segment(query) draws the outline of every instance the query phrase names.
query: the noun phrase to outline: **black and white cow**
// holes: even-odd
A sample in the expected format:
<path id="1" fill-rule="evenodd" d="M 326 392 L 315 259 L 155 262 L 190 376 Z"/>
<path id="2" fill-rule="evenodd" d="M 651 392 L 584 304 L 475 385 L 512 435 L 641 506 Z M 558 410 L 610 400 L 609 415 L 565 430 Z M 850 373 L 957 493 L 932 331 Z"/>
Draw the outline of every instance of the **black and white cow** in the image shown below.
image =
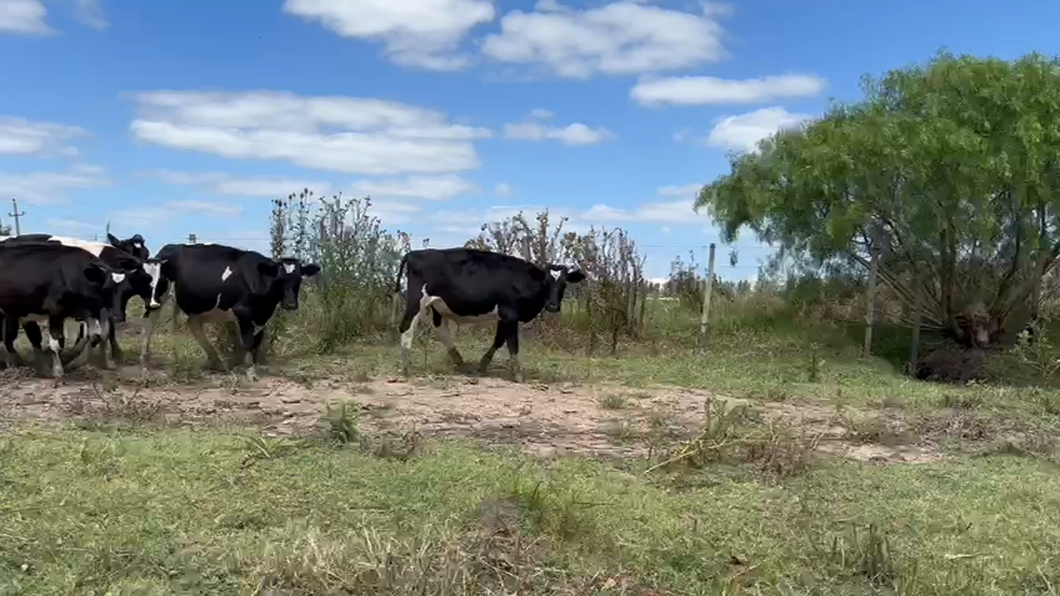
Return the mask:
<path id="1" fill-rule="evenodd" d="M 101 346 L 99 356 L 103 367 L 109 367 L 107 353 L 108 344 L 115 362 L 120 363 L 123 359 L 122 351 L 117 339 L 116 325 L 125 321 L 128 302 L 134 296 L 140 296 L 149 309 L 156 286 L 161 278 L 160 264 L 156 261 L 138 256 L 147 254 L 142 237 L 137 235 L 126 241 L 121 241 L 109 234 L 110 244 L 47 234 L 26 234 L 1 240 L 4 243 L 30 244 L 44 242 L 56 243 L 83 250 L 102 261 L 112 269 L 112 278 L 117 287 L 118 301 L 113 305 L 108 305 L 106 314 L 102 317 L 103 330 L 107 338 L 107 343 Z M 37 323 L 29 322 L 26 327 L 27 334 L 40 333 L 31 329 Z M 135 251 L 136 256 L 128 251 Z"/>
<path id="2" fill-rule="evenodd" d="M 65 320 L 69 318 L 86 322 L 93 345 L 99 343 L 101 334 L 100 320 L 108 307 L 113 309 L 118 299 L 117 285 L 114 278 L 115 271 L 85 250 L 56 243 L 16 243 L 0 242 L 0 313 L 2 333 L 8 364 L 17 364 L 17 354 L 14 349 L 14 341 L 20 324 L 45 320 L 48 324 L 47 351 L 52 355 L 52 375 L 57 378 L 62 377 L 63 369 L 60 352 Z M 24 327 L 39 359 L 43 354 L 40 327 Z"/>
<path id="3" fill-rule="evenodd" d="M 408 376 L 411 348 L 418 321 L 426 322 L 431 317 L 439 338 L 458 368 L 464 368 L 463 359 L 456 348 L 449 327 L 449 323 L 462 324 L 496 320 L 497 328 L 493 344 L 482 357 L 479 364 L 479 373 L 485 373 L 495 353 L 503 343 L 507 343 L 513 377 L 517 381 L 523 380 L 518 361 L 518 333 L 520 324 L 530 322 L 544 310 L 559 313 L 567 283 L 579 283 L 586 277 L 580 270 L 561 265 L 550 265 L 544 269 L 522 259 L 493 252 L 466 248 L 413 250 L 406 254 L 399 265 L 395 294 L 400 293 L 402 269 L 407 269 L 406 309 L 400 324 L 403 371 Z"/>
<path id="4" fill-rule="evenodd" d="M 189 330 L 204 350 L 212 367 L 225 369 L 217 352 L 206 337 L 203 327 L 204 322 L 234 319 L 239 329 L 239 350 L 248 365 L 247 375 L 252 381 L 257 378 L 258 351 L 264 336 L 264 328 L 279 304 L 286 310 L 297 310 L 302 279 L 314 276 L 321 270 L 317 264 L 305 264 L 294 258 L 271 259 L 256 252 L 215 244 L 169 244 L 160 249 L 155 258 L 161 265 L 163 280 L 173 284 L 177 307 L 188 316 Z M 155 308 L 148 312 L 141 349 L 141 362 L 145 370 L 148 364 L 151 336 L 160 311 Z M 163 298 L 167 289 L 163 285 L 157 295 Z"/>

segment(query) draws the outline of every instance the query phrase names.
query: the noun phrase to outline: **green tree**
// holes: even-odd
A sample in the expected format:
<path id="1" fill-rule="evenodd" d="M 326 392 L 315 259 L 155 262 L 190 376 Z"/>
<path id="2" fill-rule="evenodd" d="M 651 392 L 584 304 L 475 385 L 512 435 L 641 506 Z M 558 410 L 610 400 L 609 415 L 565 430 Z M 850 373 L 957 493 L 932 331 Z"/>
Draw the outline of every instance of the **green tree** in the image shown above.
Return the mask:
<path id="1" fill-rule="evenodd" d="M 782 131 L 761 142 L 754 153 L 731 156 L 731 171 L 700 191 L 695 208 L 707 208 L 731 242 L 743 226 L 782 247 L 781 254 L 815 267 L 865 268 L 877 249 L 881 282 L 907 307 L 913 306 L 916 280 L 922 283 L 926 326 L 940 328 L 966 344 L 982 345 L 1006 339 L 1037 310 L 1037 288 L 1060 254 L 1060 60 L 1032 53 L 1014 61 L 940 53 L 928 63 L 892 71 L 879 79 L 863 79 L 864 98 L 856 103 L 832 106 L 824 116 L 796 130 Z"/>

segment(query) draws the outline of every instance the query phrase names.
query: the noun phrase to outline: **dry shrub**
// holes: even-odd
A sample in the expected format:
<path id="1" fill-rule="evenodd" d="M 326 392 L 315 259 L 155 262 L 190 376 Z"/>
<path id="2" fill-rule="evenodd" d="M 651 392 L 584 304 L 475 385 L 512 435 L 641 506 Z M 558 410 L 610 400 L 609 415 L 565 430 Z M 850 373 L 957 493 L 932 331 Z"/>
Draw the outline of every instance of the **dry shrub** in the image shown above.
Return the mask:
<path id="1" fill-rule="evenodd" d="M 371 214 L 371 198 L 348 199 L 339 194 L 326 198 L 314 198 L 312 191 L 306 190 L 285 200 L 274 201 L 271 226 L 273 256 L 288 255 L 318 263 L 323 268 L 317 281 L 303 285 L 302 304 L 298 314 L 279 313 L 275 337 L 293 325 L 299 324 L 313 332 L 300 335 L 314 338 L 316 352 L 330 352 L 339 345 L 363 336 L 383 333 L 390 323 L 391 297 L 401 256 L 410 249 L 410 237 L 402 232 L 391 234 L 382 228 L 379 219 Z M 314 203 L 316 207 L 315 214 L 310 208 Z"/>
<path id="2" fill-rule="evenodd" d="M 798 474 L 810 468 L 827 424 L 814 433 L 804 425 L 770 417 L 764 420 L 746 404 L 735 404 L 730 407 L 725 401 L 708 398 L 704 406 L 704 422 L 697 436 L 681 443 L 669 451 L 661 462 L 650 467 L 647 472 L 680 463 L 698 469 L 712 463 L 751 463 L 759 470 L 782 476 Z"/>

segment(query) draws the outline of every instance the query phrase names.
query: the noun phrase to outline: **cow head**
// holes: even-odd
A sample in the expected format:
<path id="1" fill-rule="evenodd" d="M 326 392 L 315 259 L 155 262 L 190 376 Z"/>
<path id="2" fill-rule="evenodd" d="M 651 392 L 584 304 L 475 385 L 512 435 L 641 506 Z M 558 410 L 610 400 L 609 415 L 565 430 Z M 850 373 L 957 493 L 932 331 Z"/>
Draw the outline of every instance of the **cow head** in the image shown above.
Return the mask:
<path id="1" fill-rule="evenodd" d="M 163 298 L 168 290 L 170 272 L 167 259 L 148 258 L 143 262 L 142 266 L 136 273 L 132 281 L 135 295 L 139 296 L 144 301 L 145 311 L 149 312 L 161 308 Z"/>
<path id="2" fill-rule="evenodd" d="M 285 257 L 278 260 L 268 260 L 259 264 L 259 272 L 269 282 L 268 286 L 272 293 L 278 294 L 282 308 L 291 311 L 298 309 L 300 288 L 302 279 L 312 277 L 320 273 L 320 266 L 313 263 L 304 264 L 296 258 Z"/>
<path id="3" fill-rule="evenodd" d="M 136 234 L 125 240 L 120 240 L 112 234 L 108 233 L 107 238 L 109 243 L 113 246 L 142 260 L 147 260 L 149 256 L 149 252 L 146 246 L 143 238 L 140 234 Z"/>
<path id="4" fill-rule="evenodd" d="M 547 292 L 547 297 L 545 305 L 545 310 L 552 313 L 558 313 L 560 310 L 566 287 L 568 283 L 578 283 L 584 280 L 585 276 L 579 269 L 570 270 L 567 266 L 561 265 L 548 265 L 546 273 L 545 281 Z"/>

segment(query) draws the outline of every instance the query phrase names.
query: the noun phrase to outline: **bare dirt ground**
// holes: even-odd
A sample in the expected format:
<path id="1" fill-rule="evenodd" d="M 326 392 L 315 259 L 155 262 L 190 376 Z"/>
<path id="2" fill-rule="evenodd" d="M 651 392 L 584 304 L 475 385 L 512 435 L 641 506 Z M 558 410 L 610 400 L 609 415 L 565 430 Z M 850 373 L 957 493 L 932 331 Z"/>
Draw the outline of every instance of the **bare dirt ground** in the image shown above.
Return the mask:
<path id="1" fill-rule="evenodd" d="M 751 402 L 727 398 L 702 390 L 660 386 L 642 389 L 600 384 L 517 384 L 496 378 L 438 377 L 427 379 L 372 379 L 359 383 L 334 380 L 300 382 L 280 377 L 267 377 L 256 383 L 237 382 L 222 374 L 194 384 L 135 384 L 84 380 L 72 375 L 57 386 L 53 380 L 12 376 L 8 370 L 0 381 L 0 418 L 57 418 L 107 415 L 119 408 L 143 408 L 160 413 L 167 421 L 192 425 L 225 420 L 259 425 L 266 436 L 302 436 L 318 428 L 326 405 L 353 399 L 361 405 L 360 428 L 372 432 L 417 432 L 424 436 L 469 437 L 497 444 L 516 445 L 541 457 L 567 453 L 612 456 L 643 456 L 649 448 L 643 437 L 663 429 L 671 438 L 689 434 L 703 421 L 704 403 L 710 398 L 746 404 L 764 415 L 797 423 L 807 433 L 821 436 L 820 451 L 866 461 L 918 463 L 938 460 L 939 452 L 927 446 L 867 444 L 850 439 L 848 430 L 837 423 L 835 408 L 823 403 Z M 121 377 L 136 378 L 139 369 L 121 370 Z M 873 416 L 873 412 L 846 412 L 846 416 Z"/>

